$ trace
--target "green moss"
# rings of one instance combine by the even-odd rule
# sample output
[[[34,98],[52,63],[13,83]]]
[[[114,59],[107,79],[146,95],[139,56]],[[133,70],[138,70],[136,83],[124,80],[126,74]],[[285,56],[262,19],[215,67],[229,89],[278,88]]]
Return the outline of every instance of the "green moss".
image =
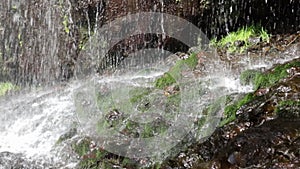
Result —
[[[285,100],[285,101],[278,102],[280,103],[276,106],[275,111],[275,113],[281,118],[293,119],[300,118],[300,101],[289,100]]]
[[[226,107],[225,106],[224,112],[225,118],[220,122],[220,126],[224,126],[224,125],[229,123],[235,120],[236,118],[236,113],[238,109],[237,105],[233,104],[234,105],[230,105]]]
[[[275,84],[282,79],[288,77],[288,73],[287,70],[293,67],[300,67],[300,63],[299,61],[295,61],[282,65],[278,65],[276,66],[271,70],[263,73],[259,71],[255,70],[247,70],[241,73],[240,78],[241,83],[244,84],[253,84],[254,88],[254,90],[261,88],[269,87]]]
[[[135,89],[130,91],[129,93],[130,97],[130,101],[131,103],[135,103],[139,102],[142,98],[150,94],[152,90],[149,88],[137,88]]]
[[[97,166],[98,161],[99,161],[98,157],[97,157],[99,153],[102,156],[102,153],[100,153],[100,151],[98,151],[97,153],[96,151],[96,155],[95,153],[96,157],[94,158],[88,158],[82,160],[82,162],[81,160],[79,164],[80,168],[84,168],[95,169],[99,168]],[[107,163],[103,162],[102,161],[101,166],[106,166],[106,164]]]
[[[86,138],[83,139],[79,141],[81,142],[72,144],[72,147],[75,153],[76,153],[80,156],[86,155],[89,151],[90,150],[89,148],[91,141],[90,139]]]
[[[1,83],[0,84],[0,96],[2,96],[6,94],[8,92],[13,90],[17,90],[17,87],[11,83],[9,82],[3,82]]]
[[[197,65],[198,63],[198,59],[196,54],[194,53],[192,54],[186,59],[181,61],[182,62],[187,65],[190,69],[194,69]]]
[[[69,24],[69,20],[68,22],[69,18],[68,20],[69,17],[66,15],[64,15],[63,18],[63,22],[62,22],[64,29],[64,30],[68,35],[70,33]]]
[[[255,76],[253,84],[254,84],[254,88],[255,90],[259,88],[269,87],[273,85],[279,81],[280,80],[287,77],[288,75],[287,69],[291,68],[292,67],[300,67],[300,63],[299,61],[295,61],[282,65],[278,65],[273,68],[270,72],[262,73],[257,73]]]
[[[149,138],[154,136],[154,128],[150,125],[152,124],[145,124],[143,127],[143,131],[141,133],[141,137],[144,138]]]
[[[162,89],[175,83],[176,83],[176,81],[169,73],[165,73],[164,75],[155,81],[155,87],[161,89]]]
[[[197,119],[196,124],[199,128],[202,128],[204,125],[206,121],[206,118],[204,117],[200,117],[202,118]]]
[[[263,74],[260,71],[256,70],[245,70],[247,71],[243,71],[240,76],[240,80],[241,84],[246,85],[252,84],[254,82],[255,78],[261,74]]]
[[[249,93],[245,95],[243,99],[240,100],[237,104],[238,109],[247,103],[248,103],[254,99],[256,97],[252,94],[254,93]]]
[[[168,128],[167,124],[166,124],[162,121],[159,121],[155,122],[149,123],[142,125],[142,129],[141,136],[143,138],[147,138],[154,137],[156,135],[162,135]]]
[[[269,40],[269,35],[263,28],[252,26],[248,27],[244,27],[239,29],[235,32],[232,32],[230,33],[226,36],[220,39],[219,41],[215,38],[211,40],[211,45],[218,47],[225,48],[227,48],[228,51],[232,53],[241,53],[243,52],[252,45],[248,38],[254,37],[261,38],[263,41],[268,42]],[[238,45],[234,44],[239,41],[242,45]]]
[[[131,130],[133,130],[137,128],[138,127],[138,123],[134,121],[129,120],[126,124],[126,129]]]
[[[221,122],[220,121],[220,126],[222,126],[231,122],[235,120],[236,118],[236,112],[244,105],[248,103],[254,99],[255,98],[253,94],[254,93],[249,93],[242,98],[242,99],[237,102],[233,104],[231,104],[225,107],[224,112],[224,116],[225,116]]]
[[[177,80],[181,78],[181,74],[183,70],[189,69],[192,70],[197,66],[198,62],[198,58],[197,58],[196,54],[191,54],[187,59],[183,60],[178,60],[172,68],[161,77],[157,79],[154,83],[156,88],[162,89],[175,83],[176,83]]]
[[[242,83],[253,83],[255,91],[256,90],[260,88],[269,87],[275,84],[282,79],[287,77],[288,75],[287,69],[294,67],[300,67],[300,62],[298,61],[294,61],[283,65],[278,65],[276,66],[270,71],[263,73],[253,70],[248,70],[242,73],[240,79]],[[222,121],[220,125],[222,126],[236,119],[235,118],[236,113],[242,106],[251,101],[255,98],[253,94],[254,93],[249,93],[242,99],[238,102],[230,105],[225,108],[224,113],[225,117]],[[279,113],[278,116],[289,116],[298,117],[298,114],[293,114],[293,110],[294,112],[298,111],[299,106],[298,102],[291,102],[289,101],[285,102],[281,102],[275,110]]]
[[[171,95],[167,97],[167,104],[179,106],[181,101],[181,95],[178,93]]]
[[[116,155],[110,153],[105,150],[100,148],[96,148],[92,150],[90,149],[91,139],[87,138],[85,138],[76,143],[72,143],[72,147],[75,153],[76,153],[80,156],[81,160],[79,163],[79,167],[82,168],[95,168],[93,169],[102,168],[114,168],[113,166],[115,165],[127,167],[136,167],[136,163],[133,161],[127,158],[120,157]]]
[[[216,115],[218,111],[219,112],[222,108],[224,104],[225,105],[227,101],[229,98],[227,96],[223,96],[214,101],[214,103],[210,104],[208,107],[207,111],[207,115]]]

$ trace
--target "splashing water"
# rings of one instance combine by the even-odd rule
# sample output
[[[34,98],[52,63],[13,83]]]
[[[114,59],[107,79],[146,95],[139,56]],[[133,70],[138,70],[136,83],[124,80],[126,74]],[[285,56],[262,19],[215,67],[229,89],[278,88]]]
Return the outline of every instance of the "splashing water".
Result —
[[[152,83],[145,83],[146,81],[150,82],[154,79],[163,74],[163,72],[156,71],[146,75],[136,74],[130,72],[126,75],[118,76],[111,76],[91,77],[87,79],[71,82],[67,85],[54,86],[50,88],[40,89],[35,91],[22,93],[13,96],[1,98],[0,107],[0,152],[6,152],[19,153],[23,154],[26,158],[31,159],[40,160],[61,165],[70,166],[77,162],[75,157],[72,159],[65,159],[62,154],[66,153],[57,148],[56,144],[61,135],[69,131],[78,121],[78,115],[76,111],[76,94],[86,90],[89,85],[97,83],[98,88],[105,88],[109,84],[114,84],[115,86],[127,84],[138,87],[143,86],[150,87]],[[215,88],[222,88],[222,90],[226,90],[225,94],[241,92],[248,92],[252,88],[249,86],[241,86],[235,74],[228,74],[222,78],[219,76],[209,76],[202,78],[202,80],[209,79],[211,80],[216,78],[220,82],[215,84],[215,86],[208,86],[211,90]],[[87,127],[81,126],[82,132],[77,135],[85,134],[94,132],[87,132]],[[122,102],[122,94],[116,96]],[[94,85],[91,91],[95,92]],[[91,97],[93,96],[83,95],[86,97]],[[263,66],[261,65],[250,65],[253,66]],[[66,152],[71,154],[73,152]],[[129,99],[125,97],[123,99]],[[201,99],[207,99],[205,97]]]
[[[89,77],[70,82],[66,85],[55,85],[50,87],[17,94],[17,95],[0,98],[0,153],[9,152],[16,154],[22,154],[22,158],[30,159],[33,161],[42,161],[50,166],[66,166],[71,168],[78,162],[78,158],[70,150],[57,146],[57,142],[61,136],[76,126],[80,131],[74,137],[87,134],[95,135],[95,132],[89,131],[90,125],[83,126],[86,122],[91,122],[90,118],[82,122],[83,118],[78,116],[78,104],[76,103],[76,98],[80,92],[96,92],[96,87],[105,88],[109,84],[113,84],[116,86],[128,85],[133,88],[136,87],[151,87],[153,80],[168,70],[166,67],[161,71],[152,72],[146,76],[130,72],[126,75],[118,76],[103,76],[99,77],[92,75]],[[35,7],[33,2],[23,8],[25,4],[17,1],[8,1],[0,5],[1,9],[8,9],[11,11],[4,14],[13,20],[1,21],[0,30],[0,36],[5,40],[4,45],[13,50],[1,51],[6,61],[14,61],[18,60],[22,69],[17,70],[21,78],[17,80],[21,83],[33,83],[39,80],[51,83],[67,71],[62,65],[63,60],[58,57],[62,55],[71,60],[72,55],[74,51],[62,44],[68,43],[72,46],[69,36],[66,41],[60,39],[59,28],[57,25],[66,24],[71,24],[72,18],[69,10],[60,19],[54,20],[50,18],[56,18],[56,14],[60,12],[57,8],[60,4],[53,0],[46,3],[41,3],[42,7],[37,8],[36,14],[28,12]],[[226,70],[224,65],[226,76],[211,73],[206,77],[200,77],[201,80],[209,82],[206,89],[219,91],[224,90],[223,94],[228,94],[240,92],[246,92],[252,89],[250,86],[241,86],[237,77],[239,73],[234,73],[230,69]],[[251,62],[246,56],[239,65],[246,68],[267,67],[279,60],[273,58],[271,61]],[[197,105],[202,106],[209,104],[209,100],[205,97],[185,103],[182,107],[188,107],[195,103],[203,103],[204,105]],[[128,98],[121,95],[114,94],[121,103]],[[94,99],[95,93],[90,96],[86,94],[78,97],[86,96],[82,101],[85,99]],[[42,55],[41,59],[34,62],[34,55]],[[224,63],[214,60],[212,64],[219,64],[223,68]],[[37,19],[35,15],[41,17],[45,13],[44,19]],[[107,112],[96,111],[99,116]],[[17,55],[20,49],[25,56]],[[25,32],[31,41],[25,42],[27,39]],[[25,14],[30,16],[27,18],[22,18]],[[65,26],[65,32],[71,31]],[[111,90],[119,91],[119,89],[109,88]],[[41,39],[41,42],[35,41],[35,39]],[[42,72],[40,75],[35,72]],[[10,31],[11,28],[17,28]],[[28,74],[33,77],[27,77]],[[7,57],[12,54],[11,58]],[[211,66],[212,69],[216,66]],[[27,24],[30,28],[26,27]]]
[[[36,160],[43,160],[50,164],[59,160],[50,152],[55,148],[55,144],[60,136],[68,130],[76,120],[76,116],[74,116],[74,108],[71,94],[75,87],[67,87],[61,88],[59,90],[55,88],[32,92],[9,97],[2,98],[0,105],[1,114],[0,118],[1,124],[0,123],[1,128],[0,133],[1,137],[0,146],[0,152],[20,153],[29,158]]]

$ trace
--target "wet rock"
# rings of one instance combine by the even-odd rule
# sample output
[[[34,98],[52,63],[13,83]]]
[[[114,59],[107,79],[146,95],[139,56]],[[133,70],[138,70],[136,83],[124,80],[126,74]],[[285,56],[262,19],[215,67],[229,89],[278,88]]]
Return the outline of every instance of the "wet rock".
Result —
[[[0,155],[0,167],[7,168],[22,168],[27,169],[31,168],[30,163],[24,159],[24,157],[20,154],[16,154],[8,152],[1,152]]]
[[[170,96],[176,94],[178,94],[180,90],[179,86],[177,85],[173,85],[165,87],[164,91],[164,95],[166,96]]]
[[[174,158],[170,160],[166,160],[163,164],[164,167],[179,168],[257,168],[299,168],[300,155],[299,151],[300,129],[300,117],[299,119],[300,105],[299,101],[300,85],[299,67],[295,63],[300,59],[296,59],[280,66],[286,67],[283,72],[287,73],[283,79],[278,80],[265,88],[259,88],[251,95],[252,97],[238,108],[235,121],[222,127],[216,129],[212,136],[202,143],[195,144],[191,146],[186,150],[180,153]],[[275,70],[271,69],[267,71],[270,73]],[[197,157],[196,160],[188,160],[194,158]],[[265,76],[269,76],[266,72]]]
[[[19,154],[8,152],[0,152],[0,168],[7,169],[35,169],[54,168],[61,168],[64,166],[60,164],[55,164],[49,161],[41,160],[33,160],[26,157],[22,154],[18,153]],[[65,167],[66,169],[69,167]]]
[[[111,111],[105,115],[105,117],[108,122],[112,122],[122,118],[123,114],[123,113],[116,109],[115,109]]]
[[[77,133],[77,128],[71,128],[68,132],[60,136],[57,142],[58,143],[60,143],[66,140],[70,139],[76,135]]]

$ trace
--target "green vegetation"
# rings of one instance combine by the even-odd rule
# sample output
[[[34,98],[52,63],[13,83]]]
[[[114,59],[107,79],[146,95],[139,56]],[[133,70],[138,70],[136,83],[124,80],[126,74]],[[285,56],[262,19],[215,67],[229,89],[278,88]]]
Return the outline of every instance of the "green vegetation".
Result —
[[[269,42],[270,35],[262,28],[252,26],[248,27],[244,27],[234,32],[229,33],[228,35],[220,39],[219,41],[215,38],[211,40],[211,45],[221,48],[226,48],[229,52],[234,53],[242,53],[252,45],[256,45],[254,44],[258,42],[252,42],[251,43],[250,38],[256,38],[260,41],[261,40],[265,42]]]
[[[160,88],[158,89],[162,89],[175,83],[176,83],[176,81],[169,73],[165,73],[162,77],[158,78],[155,82],[155,87]]]
[[[73,148],[74,152],[75,152],[80,156],[86,155],[89,152],[90,148],[89,148],[91,141],[89,138],[84,138],[78,143],[74,143],[70,146]]]
[[[155,82],[155,87],[161,89],[162,89],[175,83],[177,79],[180,79],[182,71],[188,69],[193,69],[197,66],[198,62],[198,58],[197,58],[196,54],[191,54],[187,59],[183,60],[178,60],[173,67],[160,78],[158,78]]]
[[[142,125],[142,129],[141,136],[143,138],[148,138],[153,137],[157,135],[162,135],[166,130],[167,132],[168,127],[169,127],[164,121],[158,120],[156,121],[155,121],[151,123],[149,123]]]
[[[130,120],[126,122],[125,130],[124,128],[122,132],[122,133],[128,136],[130,136],[136,138],[140,137],[141,138],[148,138],[153,137],[156,135],[161,134],[167,130],[169,126],[168,125],[167,123],[159,119],[155,120],[155,121],[147,123],[138,123]]]
[[[68,17],[69,16],[65,15],[63,17],[63,22],[62,23],[64,27],[64,31],[68,34],[70,33],[69,24]]]
[[[97,161],[99,161],[105,157],[108,153],[106,151],[102,150],[95,150],[92,152],[91,153],[90,157],[83,158],[83,160],[81,160],[79,166],[80,164],[80,168],[96,168],[94,169],[99,168],[94,164],[97,164]],[[103,166],[107,166],[108,165],[104,162],[103,162],[99,165]]]
[[[269,87],[275,84],[282,79],[287,78],[289,74],[288,74],[287,70],[293,67],[300,67],[300,61],[295,61],[282,65],[278,65],[273,68],[269,71],[263,73],[259,71],[255,70],[247,70],[243,72],[242,73],[240,77],[241,83],[245,84],[249,84],[252,83],[253,85],[255,90],[262,88]],[[249,102],[254,99],[254,97],[253,93],[249,93],[242,99],[238,102],[227,106],[224,111],[225,117],[222,121],[220,125],[222,126],[226,124],[235,120],[235,116],[237,111],[245,104]],[[299,112],[300,110],[300,103],[297,101],[281,101],[275,110],[279,117],[299,117],[299,114],[295,114],[294,112]]]
[[[178,112],[180,107],[181,99],[181,95],[178,93],[171,95],[167,97],[166,105],[165,109],[166,113],[174,112]]]
[[[227,101],[228,103],[229,97],[227,96],[223,96],[217,99],[205,109],[203,114],[208,115],[216,115],[218,112],[219,111],[222,109],[223,105],[226,105]]]
[[[254,85],[254,89],[256,90],[260,88],[269,87],[273,85],[282,79],[288,77],[288,73],[287,70],[293,67],[300,67],[300,61],[295,61],[283,65],[279,65],[275,66],[272,70],[264,73],[258,71],[252,70],[247,70],[242,73],[240,77],[241,82],[244,84],[251,83]]]
[[[16,86],[9,82],[3,82],[1,83],[0,84],[0,96],[2,96],[6,94],[8,92],[14,90],[18,89],[17,88]]]
[[[244,96],[241,100],[233,104],[231,104],[225,107],[224,112],[225,118],[220,122],[220,126],[222,126],[231,122],[235,120],[236,118],[236,112],[244,105],[250,102],[251,101],[255,98],[253,94],[254,93],[248,93],[248,94]]]
[[[59,6],[61,10],[62,23],[64,31],[68,34],[70,33],[69,22],[69,17],[66,11],[67,11],[64,6],[64,2],[63,0],[59,0]]]
[[[127,161],[124,161],[126,159],[120,158],[116,159],[114,158],[107,158],[108,154],[112,157],[113,157],[113,154],[111,154],[105,150],[102,149],[98,147],[99,148],[94,147],[94,149],[90,149],[91,142],[92,144],[91,139],[87,138],[83,138],[83,139],[76,143],[75,142],[71,145],[74,152],[79,155],[79,157],[83,160],[80,160],[79,167],[82,168],[93,168],[95,169],[100,167],[109,168],[113,168],[112,166],[115,164],[121,165],[119,164],[122,163],[122,159],[123,159],[125,165],[129,166],[133,164],[128,158]]]
[[[255,78],[261,74],[263,74],[259,71],[257,70],[246,70],[242,72],[240,76],[240,83],[243,85],[249,85],[254,83]]]
[[[131,96],[130,101],[131,103],[135,103],[139,102],[142,98],[150,94],[151,93],[151,89],[149,88],[137,88],[135,89],[130,91],[129,94]]]
[[[277,117],[292,119],[300,118],[300,101],[288,100],[284,100],[286,101],[282,101],[276,106],[275,111],[275,113],[279,116]]]

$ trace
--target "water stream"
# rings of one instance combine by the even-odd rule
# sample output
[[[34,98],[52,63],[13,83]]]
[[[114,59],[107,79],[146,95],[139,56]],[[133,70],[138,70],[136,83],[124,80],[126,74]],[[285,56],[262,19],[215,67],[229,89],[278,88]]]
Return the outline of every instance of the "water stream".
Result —
[[[136,73],[130,72],[127,75],[95,76],[80,80],[76,80],[62,85],[58,85],[46,88],[36,89],[29,92],[21,92],[18,94],[1,98],[0,107],[0,138],[0,152],[8,152],[16,154],[22,154],[22,157],[36,161],[43,161],[43,163],[58,165],[70,166],[75,165],[78,159],[73,155],[71,150],[67,151],[61,146],[57,146],[56,143],[60,137],[74,127],[78,128],[77,136],[84,135],[95,136],[100,133],[95,133],[95,127],[90,127],[98,122],[95,117],[101,118],[107,110],[103,111],[95,110],[90,105],[96,104],[95,97],[96,90],[109,90],[111,93],[117,107],[121,110],[125,112],[133,107],[123,106],[128,104],[128,91],[138,87],[149,87],[153,86],[153,80],[159,76],[165,71],[159,71],[150,71],[147,73]],[[222,94],[227,94],[250,91],[252,87],[240,85],[237,76],[232,73],[220,78],[220,76],[210,76],[199,78],[203,81],[210,79],[210,81],[217,80],[219,83],[210,84],[209,88],[213,90],[217,88],[222,88]],[[200,100],[190,100],[185,106],[193,104],[196,109],[203,103],[208,104],[205,100],[208,99],[204,94]],[[81,117],[78,108],[89,100],[91,101],[87,107],[83,107],[85,115]],[[251,67],[264,67],[266,63],[262,61],[260,64],[252,65],[247,65]],[[273,65],[269,61],[268,66]],[[193,114],[193,116],[199,116],[199,114]],[[89,114],[92,110],[94,114]],[[92,115],[92,119],[88,116]],[[198,106],[195,105],[197,101]]]
[[[22,86],[28,86],[33,84],[37,87],[25,90],[0,98],[0,168],[6,168],[14,164],[21,163],[28,168],[74,168],[80,160],[70,145],[71,141],[84,136],[88,136],[94,139],[98,145],[102,146],[111,152],[122,155],[132,157],[137,154],[141,157],[148,156],[150,151],[154,149],[154,156],[164,158],[160,151],[165,141],[172,146],[176,145],[180,139],[185,136],[180,132],[195,131],[190,120],[203,117],[207,120],[195,137],[200,139],[209,136],[217,125],[222,115],[216,112],[216,114],[206,115],[201,114],[202,110],[221,96],[251,91],[251,86],[242,86],[239,82],[238,76],[242,70],[262,67],[267,68],[274,64],[289,60],[295,55],[287,53],[276,56],[267,56],[262,59],[252,58],[245,56],[240,56],[240,60],[233,63],[226,63],[216,58],[207,58],[206,65],[206,76],[195,77],[187,72],[187,79],[178,79],[181,93],[179,109],[169,117],[165,117],[167,100],[163,96],[165,91],[154,88],[153,82],[170,68],[169,64],[164,62],[164,57],[151,59],[152,65],[146,65],[132,69],[134,63],[124,64],[122,70],[116,73],[110,72],[100,76],[94,73],[65,82],[61,82],[57,79],[68,79],[70,69],[77,53],[72,30],[76,25],[71,16],[70,1],[63,5],[61,1],[57,2],[53,0],[43,2],[7,0],[6,3],[0,4],[0,13],[3,18],[0,23],[0,38],[4,39],[1,45],[0,73],[1,81],[11,80]],[[137,140],[126,137],[120,133],[129,119],[145,123],[162,117],[172,130],[171,134],[167,132],[163,139],[155,140]],[[124,123],[112,129],[102,131],[98,124],[105,121],[106,114],[113,109],[117,109],[124,114]],[[152,105],[147,111],[140,111],[135,104],[130,102],[132,92],[138,89],[147,91],[150,87],[149,99]],[[61,136],[76,130],[71,136],[69,142],[57,143]],[[124,137],[130,141],[129,145],[116,147],[120,142],[124,142]],[[88,33],[90,38],[93,26],[88,19]],[[91,50],[82,54],[97,53],[98,48],[87,48]],[[136,149],[143,150],[140,154],[133,153]],[[99,100],[99,94],[105,95],[104,100]],[[62,36],[61,30],[68,33],[68,36]],[[96,10],[97,19],[101,9]],[[167,31],[162,25],[163,34]],[[150,146],[154,142],[159,146]],[[101,21],[94,21],[96,26]],[[150,118],[148,112],[152,113]]]

